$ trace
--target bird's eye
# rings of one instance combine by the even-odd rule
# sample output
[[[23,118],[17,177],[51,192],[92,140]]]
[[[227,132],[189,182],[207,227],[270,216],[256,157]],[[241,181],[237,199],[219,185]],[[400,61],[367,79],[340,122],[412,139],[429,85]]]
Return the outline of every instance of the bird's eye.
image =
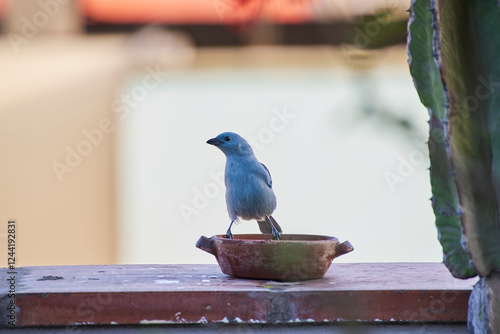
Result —
[[[223,139],[227,142],[231,140],[231,137],[229,136],[227,136]]]

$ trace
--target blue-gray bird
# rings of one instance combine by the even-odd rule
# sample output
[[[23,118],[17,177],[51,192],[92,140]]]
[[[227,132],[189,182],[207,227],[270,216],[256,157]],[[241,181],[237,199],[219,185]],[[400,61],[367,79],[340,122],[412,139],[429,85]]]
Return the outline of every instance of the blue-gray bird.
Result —
[[[240,218],[247,220],[255,219],[258,222],[261,233],[272,233],[273,239],[278,240],[281,238],[280,233],[282,229],[271,215],[276,207],[276,198],[272,188],[272,181],[270,173],[266,166],[258,161],[251,147],[244,138],[235,133],[229,132],[225,132],[214,138],[208,140],[207,143],[218,147],[226,156],[225,176],[226,194],[226,202],[229,215],[231,222],[226,234],[228,238],[233,238],[231,231],[232,224]]]

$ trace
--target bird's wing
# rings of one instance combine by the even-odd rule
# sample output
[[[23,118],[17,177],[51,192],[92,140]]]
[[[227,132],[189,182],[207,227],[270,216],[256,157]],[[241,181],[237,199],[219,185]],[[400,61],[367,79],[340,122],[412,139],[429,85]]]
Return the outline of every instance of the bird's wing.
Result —
[[[261,163],[261,164],[264,168],[265,169],[267,178],[266,177],[267,185],[270,187],[268,188],[272,188],[272,180],[271,175],[268,169],[265,165]]]

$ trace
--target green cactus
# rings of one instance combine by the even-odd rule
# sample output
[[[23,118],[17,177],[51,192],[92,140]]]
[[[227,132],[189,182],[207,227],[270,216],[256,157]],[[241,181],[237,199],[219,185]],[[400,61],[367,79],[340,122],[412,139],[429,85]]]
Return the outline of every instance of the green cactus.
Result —
[[[408,48],[410,71],[421,101],[429,109],[430,121],[429,150],[431,165],[430,172],[433,197],[432,203],[445,263],[454,276],[460,278],[474,277],[478,273],[482,280],[475,288],[469,305],[470,327],[472,331],[498,333],[500,329],[500,311],[497,298],[482,298],[481,296],[500,296],[500,191],[500,8],[497,0],[412,0],[408,30]],[[482,317],[484,310],[488,310],[487,316]]]
[[[446,98],[444,89],[436,62],[436,55],[433,49],[433,41],[434,32],[432,26],[432,18],[433,14],[430,10],[430,0],[412,2],[408,27],[408,50],[410,71],[421,101],[428,110],[430,118],[429,123],[429,140],[428,145],[431,164],[430,173],[433,197],[432,205],[435,216],[439,239],[443,249],[443,260],[454,277],[465,278],[476,276],[475,270],[471,267],[467,253],[461,246],[462,230],[460,219],[460,206],[455,182],[452,175],[449,151],[449,143],[446,133],[448,118],[445,108]]]

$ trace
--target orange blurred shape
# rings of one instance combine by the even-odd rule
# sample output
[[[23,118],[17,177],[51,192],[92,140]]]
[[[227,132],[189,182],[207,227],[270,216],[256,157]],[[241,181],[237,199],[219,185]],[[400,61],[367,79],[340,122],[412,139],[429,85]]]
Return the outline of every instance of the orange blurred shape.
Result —
[[[313,17],[310,7],[310,1],[290,0],[184,0],[170,1],[148,0],[80,0],[83,13],[88,18],[97,22],[118,23],[161,23],[184,24],[204,23],[217,24],[229,24],[242,23],[258,19],[279,23],[298,23],[311,21]]]

